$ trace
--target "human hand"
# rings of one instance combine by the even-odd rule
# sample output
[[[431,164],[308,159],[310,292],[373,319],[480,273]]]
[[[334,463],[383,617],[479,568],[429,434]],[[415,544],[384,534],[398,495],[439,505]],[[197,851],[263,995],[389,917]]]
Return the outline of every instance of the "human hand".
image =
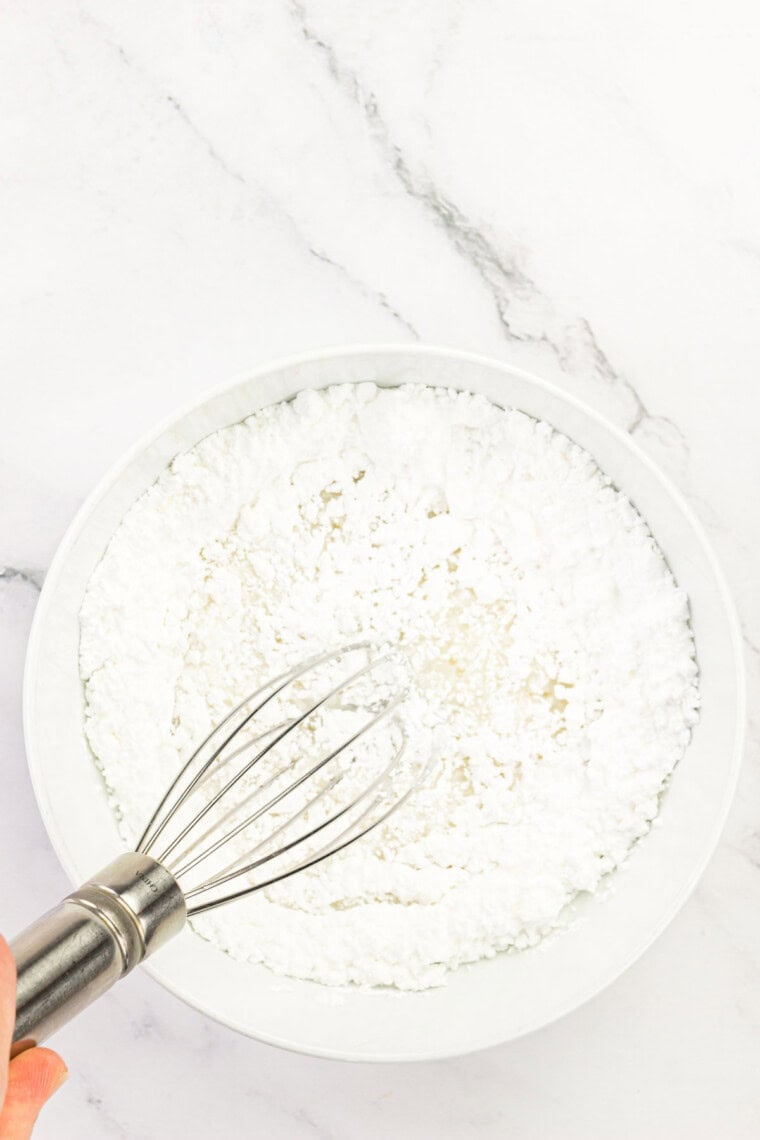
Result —
[[[15,1017],[16,999],[16,968],[10,949],[4,939],[0,935],[0,1140],[28,1140],[42,1106],[61,1085],[68,1075],[65,1064],[56,1053],[46,1048],[35,1047],[18,1054],[6,1067],[3,1058],[9,1057]]]

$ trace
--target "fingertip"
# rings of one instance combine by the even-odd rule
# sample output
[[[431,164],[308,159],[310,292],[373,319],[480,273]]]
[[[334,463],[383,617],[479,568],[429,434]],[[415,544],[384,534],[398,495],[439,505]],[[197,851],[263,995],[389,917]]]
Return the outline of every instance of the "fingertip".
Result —
[[[9,1073],[10,1085],[21,1099],[27,1099],[39,1105],[45,1102],[64,1082],[68,1075],[68,1069],[60,1056],[52,1050],[44,1047],[35,1047],[17,1056],[11,1063]]]
[[[38,1047],[34,1050],[38,1055],[37,1063],[40,1068],[44,1065],[49,1086],[47,1096],[49,1097],[60,1088],[69,1076],[69,1071],[63,1059],[54,1051],[46,1047]]]
[[[9,944],[1,934],[0,936],[0,985],[12,985],[15,993],[16,971],[16,965]]]
[[[16,1140],[28,1140],[31,1134],[41,1108],[66,1079],[67,1069],[61,1058],[52,1050],[36,1047],[20,1054],[11,1061],[8,1070],[8,1085],[0,1116],[0,1137],[12,1137]]]
[[[9,1052],[16,1012],[16,965],[9,946],[5,939],[0,935],[0,1056],[6,1058]],[[0,1106],[4,1095],[5,1079],[5,1073],[0,1079]]]

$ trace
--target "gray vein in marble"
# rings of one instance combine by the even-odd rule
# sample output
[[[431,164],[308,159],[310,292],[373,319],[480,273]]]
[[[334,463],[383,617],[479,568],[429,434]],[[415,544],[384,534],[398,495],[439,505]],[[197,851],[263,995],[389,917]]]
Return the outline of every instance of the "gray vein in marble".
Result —
[[[26,568],[7,566],[0,570],[0,582],[21,581],[33,589],[36,593],[40,592],[44,578],[44,571]]]
[[[352,275],[348,269],[320,250],[310,246],[309,251],[313,257],[334,268],[346,278],[360,292],[370,300],[376,303],[390,314],[395,320],[406,328],[415,339],[420,340],[420,335],[413,325],[395,308],[384,293],[370,287]]]
[[[197,140],[202,144],[211,160],[222,170],[224,174],[248,189],[253,189],[246,177],[228,163],[214,146],[210,139],[201,131],[188,114],[178,99],[172,93],[166,93],[165,98],[167,102]],[[257,193],[262,196],[261,188],[257,188]],[[293,224],[292,218],[288,218],[289,223]]]
[[[160,1026],[151,1012],[148,1009],[139,1016],[135,1017],[130,1017],[130,1027],[132,1035],[136,1040],[155,1039],[163,1039],[163,1034]]]
[[[96,1093],[92,1085],[80,1073],[77,1077],[77,1083],[81,1086],[85,1101],[93,1111],[98,1122],[98,1127],[119,1140],[137,1140],[134,1136],[129,1136],[126,1129],[105,1107],[105,1099]]]
[[[745,631],[743,637],[744,642],[750,653],[757,657],[760,661],[760,648],[749,636]]]
[[[100,19],[87,12],[82,18],[84,22],[94,28],[100,38],[117,56],[123,65],[149,83],[155,94],[166,102],[180,121],[202,147],[213,164],[228,178],[233,180],[264,204],[268,211],[287,227],[310,256],[340,273],[350,286],[367,299],[377,304],[392,316],[418,340],[419,335],[382,292],[373,289],[355,277],[346,267],[336,260],[321,253],[312,243],[294,217],[260,185],[229,163],[200,128],[177,97],[169,91],[163,90],[155,79],[124,48],[113,36],[110,30]]]
[[[760,831],[750,831],[739,841],[732,841],[723,836],[721,840],[721,849],[726,848],[752,868],[760,871]],[[701,889],[695,893],[701,895]]]
[[[313,1131],[318,1140],[335,1140],[335,1133],[322,1129],[304,1107],[299,1107],[296,1111],[290,1114],[294,1120],[298,1121],[304,1124]]]
[[[760,831],[754,830],[747,835],[745,840],[746,846],[737,846],[729,843],[732,848],[745,858],[755,868],[760,869]]]
[[[442,229],[453,246],[474,269],[492,298],[502,328],[508,340],[545,345],[564,368],[572,371],[578,347],[587,370],[601,381],[622,391],[631,407],[626,428],[634,434],[648,421],[662,422],[679,438],[681,450],[687,450],[682,434],[674,423],[651,413],[630,381],[617,372],[600,346],[588,321],[579,317],[563,329],[550,301],[520,266],[515,255],[501,249],[483,226],[479,226],[436,186],[426,172],[416,173],[392,135],[381,114],[376,97],[362,83],[357,73],[343,64],[334,48],[311,26],[303,0],[290,0],[290,9],[305,42],[319,53],[331,77],[359,108],[372,137],[390,165],[405,192],[423,207]],[[545,327],[539,333],[526,328],[518,329],[520,304],[546,310]]]

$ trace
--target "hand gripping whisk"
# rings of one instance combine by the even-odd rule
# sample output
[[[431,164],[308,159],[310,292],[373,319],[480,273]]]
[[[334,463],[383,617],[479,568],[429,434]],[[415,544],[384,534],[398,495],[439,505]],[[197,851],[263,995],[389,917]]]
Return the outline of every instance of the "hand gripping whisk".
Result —
[[[11,947],[17,966],[17,1011],[12,1052],[41,1042],[183,928],[187,918],[268,887],[318,864],[367,835],[407,801],[423,775],[406,770],[404,729],[391,714],[405,697],[396,653],[374,658],[366,642],[318,656],[273,679],[236,707],[217,725],[178,774],[158,806],[134,852],[121,855],[16,938]]]

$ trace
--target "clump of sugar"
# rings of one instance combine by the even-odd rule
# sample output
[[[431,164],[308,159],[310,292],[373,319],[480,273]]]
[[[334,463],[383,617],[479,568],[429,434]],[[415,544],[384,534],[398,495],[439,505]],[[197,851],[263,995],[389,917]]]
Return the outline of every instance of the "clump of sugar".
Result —
[[[440,983],[449,969],[511,947],[528,948],[559,923],[562,910],[580,891],[593,892],[651,826],[667,779],[686,748],[698,705],[697,674],[687,605],[643,519],[583,450],[546,424],[472,394],[413,386],[340,385],[262,410],[181,454],[127,513],[89,584],[81,613],[81,661],[88,737],[129,843],[133,842],[182,761],[216,721],[258,683],[318,651],[361,638],[402,645],[417,681],[401,713],[411,751],[433,760],[431,778],[412,801],[364,840],[319,867],[195,920],[198,930],[235,956],[264,963],[276,972],[323,982],[422,988]]]

